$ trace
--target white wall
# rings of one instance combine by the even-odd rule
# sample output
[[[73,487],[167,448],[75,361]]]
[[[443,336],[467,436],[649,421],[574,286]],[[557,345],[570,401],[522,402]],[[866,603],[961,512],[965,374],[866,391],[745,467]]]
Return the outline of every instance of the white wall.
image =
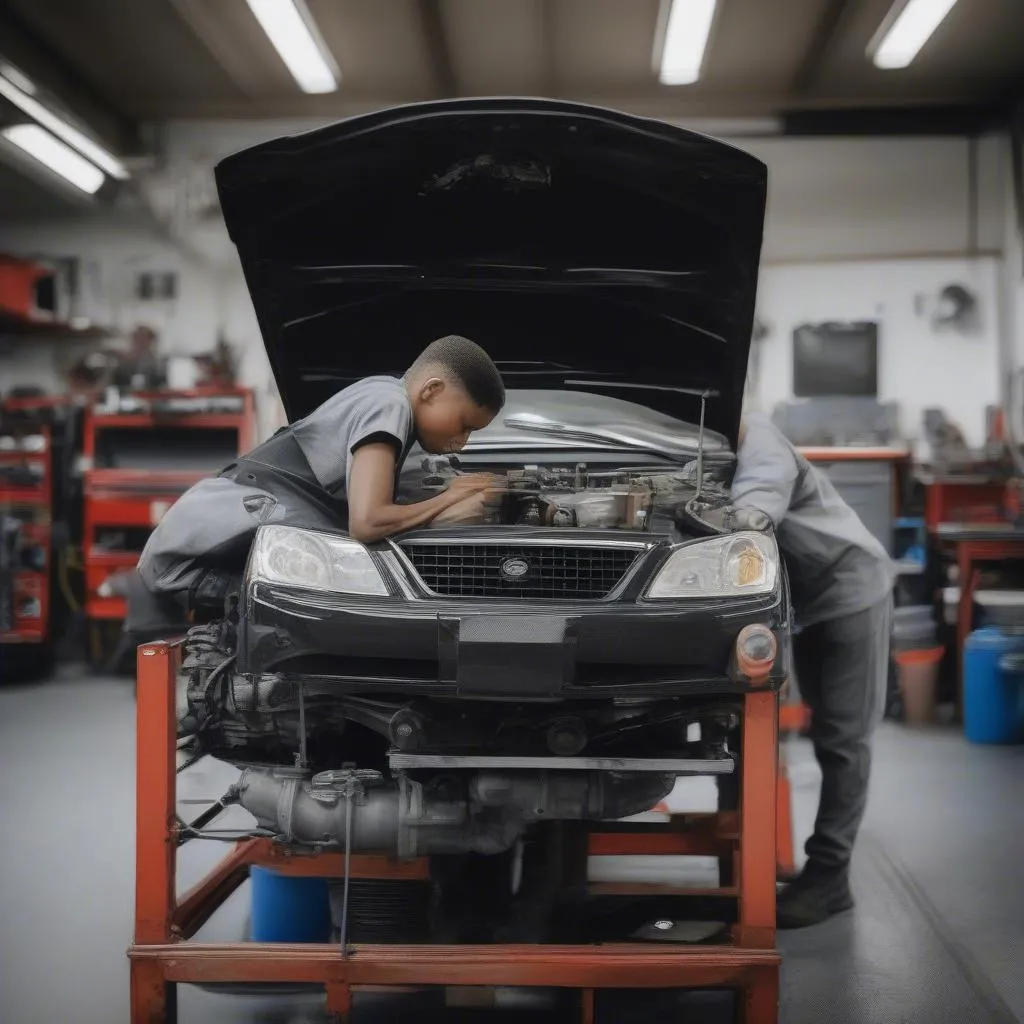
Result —
[[[1016,209],[1011,176],[1007,175],[1005,198],[1005,238],[1006,258],[1004,270],[1004,282],[1005,292],[1004,313],[1007,337],[1012,341],[1007,351],[1013,360],[1012,369],[1024,367],[1024,212]]]
[[[43,385],[47,390],[53,390],[59,378],[57,361],[59,354],[56,343],[41,341],[24,342],[20,339],[12,342],[0,337],[0,392],[5,393],[12,388]]]
[[[77,257],[80,262],[80,296],[73,313],[115,332],[109,344],[116,346],[138,324],[150,325],[159,333],[161,351],[167,355],[183,355],[211,351],[221,333],[239,355],[239,382],[256,390],[260,434],[270,433],[281,421],[281,414],[248,293],[232,251],[229,260],[208,257],[198,245],[195,252],[160,234],[150,218],[138,211],[81,216],[40,224],[23,223],[0,226],[0,251],[25,256]],[[61,370],[68,368],[68,343],[32,339],[0,347],[0,391],[19,384],[37,383],[57,392],[62,386]],[[143,271],[175,272],[178,276],[178,295],[171,301],[141,301],[134,296],[136,275]],[[208,233],[224,249],[229,249],[222,224]]]
[[[884,397],[902,402],[907,431],[916,431],[923,405],[944,405],[972,439],[980,439],[983,406],[998,396],[998,339],[993,258],[981,254],[1002,249],[1007,230],[1004,155],[1001,139],[983,139],[976,153],[977,206],[970,207],[970,146],[966,139],[934,138],[778,139],[736,141],[768,163],[770,178],[760,308],[775,330],[764,344],[759,399],[767,405],[791,396],[791,327],[806,320],[877,317],[882,320],[880,383]],[[141,321],[160,329],[165,352],[194,352],[211,348],[219,330],[242,351],[241,382],[257,388],[263,434],[274,428],[280,415],[251,306],[234,252],[220,222],[201,217],[212,195],[212,167],[224,155],[266,139],[316,126],[308,122],[181,122],[162,126],[163,166],[144,182],[149,200],[167,218],[174,241],[159,236],[139,211],[101,218],[93,216],[47,224],[0,225],[0,251],[80,256],[87,284],[84,314],[124,331]],[[936,337],[913,313],[914,295],[934,292],[951,281],[973,282],[982,297],[983,334],[969,340]],[[176,304],[162,309],[133,300],[130,287],[138,269],[178,270],[181,290]],[[4,378],[13,373],[17,359],[0,355]]]
[[[972,214],[970,179],[972,144],[965,138],[784,138],[736,141],[736,145],[765,161],[769,169],[768,212],[763,251],[764,262],[812,262],[823,259],[857,259],[954,255],[1002,249],[1004,222],[1004,142],[1000,136],[987,136],[975,143],[976,205]]]
[[[996,258],[936,258],[764,266],[760,275],[759,312],[771,331],[759,344],[758,373],[749,383],[748,401],[767,411],[792,397],[792,331],[802,323],[832,320],[877,320],[879,324],[879,400],[899,402],[903,435],[912,439],[920,435],[923,409],[939,406],[961,427],[970,444],[984,441],[984,407],[999,401],[998,287],[1001,264]],[[927,312],[919,313],[944,285],[961,282],[978,296],[981,315],[978,333],[967,335],[934,329]]]

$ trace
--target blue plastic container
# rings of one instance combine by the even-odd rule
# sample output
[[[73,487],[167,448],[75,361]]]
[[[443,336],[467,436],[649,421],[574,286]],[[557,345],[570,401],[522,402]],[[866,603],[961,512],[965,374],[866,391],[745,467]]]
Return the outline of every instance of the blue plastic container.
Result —
[[[260,866],[250,868],[251,896],[251,940],[257,942],[281,942],[285,943],[326,942],[331,939],[331,920],[328,881],[322,878],[289,877]]]
[[[995,627],[987,627],[975,631],[967,639],[963,656],[963,710],[965,736],[972,742],[980,744],[1010,744],[1024,742],[1024,636],[1010,635]]]

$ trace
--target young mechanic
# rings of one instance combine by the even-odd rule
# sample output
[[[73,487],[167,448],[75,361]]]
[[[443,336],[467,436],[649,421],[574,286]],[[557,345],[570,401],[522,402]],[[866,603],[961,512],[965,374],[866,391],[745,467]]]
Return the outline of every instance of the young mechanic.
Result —
[[[337,393],[304,418],[284,428],[216,476],[196,484],[173,505],[151,535],[139,559],[137,579],[130,585],[127,631],[136,636],[155,636],[183,628],[189,611],[198,617],[222,615],[226,596],[236,590],[251,543],[260,524],[277,523],[334,530],[347,527],[350,536],[367,544],[435,520],[450,522],[471,521],[480,518],[495,478],[485,473],[459,475],[445,492],[415,504],[395,504],[397,472],[415,440],[430,454],[458,453],[472,432],[488,425],[504,405],[505,392],[499,371],[483,349],[464,337],[452,335],[431,342],[402,378],[381,376],[366,378]]]
[[[892,573],[890,557],[824,475],[812,466],[764,415],[752,414],[744,417],[731,496],[735,507],[759,509],[773,520],[779,547],[788,569],[798,632],[793,641],[796,678],[801,696],[812,711],[810,735],[822,774],[822,788],[814,830],[805,847],[808,860],[801,874],[778,895],[777,911],[779,928],[809,927],[853,906],[849,883],[849,863],[867,799],[871,757],[871,735],[883,715],[887,681],[892,612]]]

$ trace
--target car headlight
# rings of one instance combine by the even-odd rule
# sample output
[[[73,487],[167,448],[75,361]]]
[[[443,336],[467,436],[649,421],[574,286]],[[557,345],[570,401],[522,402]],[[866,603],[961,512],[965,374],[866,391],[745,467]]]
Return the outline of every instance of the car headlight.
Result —
[[[742,532],[688,544],[676,549],[658,572],[646,595],[650,599],[671,599],[757,595],[771,592],[776,585],[779,568],[778,548],[772,536],[754,532]]]
[[[259,527],[248,563],[250,579],[336,593],[381,596],[388,596],[388,590],[370,554],[362,544],[348,538],[289,526],[270,525]]]

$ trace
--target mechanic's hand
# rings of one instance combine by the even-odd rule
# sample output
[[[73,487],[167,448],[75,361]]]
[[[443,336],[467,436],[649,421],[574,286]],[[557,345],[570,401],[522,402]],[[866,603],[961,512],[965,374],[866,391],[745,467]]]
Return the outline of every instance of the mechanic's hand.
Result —
[[[449,485],[448,490],[453,494],[469,496],[488,490],[496,490],[500,484],[499,478],[493,474],[487,473],[473,473],[456,476]]]
[[[433,523],[439,523],[481,524],[485,521],[486,513],[500,498],[500,493],[490,490],[472,494],[440,513],[434,518]]]

